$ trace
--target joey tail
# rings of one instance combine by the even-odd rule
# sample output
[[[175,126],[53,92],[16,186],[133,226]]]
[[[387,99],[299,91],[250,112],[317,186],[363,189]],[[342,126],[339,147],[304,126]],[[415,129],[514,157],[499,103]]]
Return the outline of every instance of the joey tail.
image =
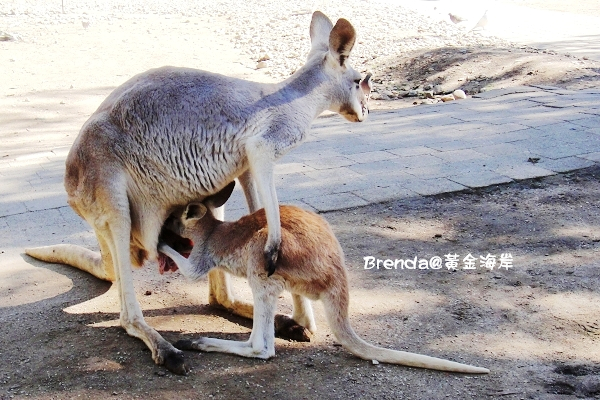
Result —
[[[488,369],[459,363],[434,357],[413,353],[381,348],[368,343],[357,336],[350,324],[348,317],[348,311],[349,297],[346,289],[344,293],[340,293],[334,294],[330,293],[324,294],[322,299],[328,321],[331,328],[335,336],[342,346],[357,357],[367,360],[375,360],[386,363],[444,371],[466,373],[480,374],[489,373]]]

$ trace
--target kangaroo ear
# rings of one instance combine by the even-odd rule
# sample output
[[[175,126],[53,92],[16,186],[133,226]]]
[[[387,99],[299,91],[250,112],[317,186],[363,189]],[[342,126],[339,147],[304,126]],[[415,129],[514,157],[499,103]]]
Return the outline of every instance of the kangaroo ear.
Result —
[[[190,203],[186,208],[182,216],[183,221],[187,221],[193,219],[199,219],[203,218],[207,211],[207,209],[205,205],[201,203]]]
[[[369,96],[372,90],[372,82],[371,80],[372,74],[368,73],[365,78],[361,81],[360,86],[365,96]]]
[[[348,57],[354,45],[356,38],[356,31],[347,19],[339,19],[331,31],[329,37],[329,50],[332,56],[338,61],[340,66],[343,66],[345,61]]]
[[[234,189],[235,185],[235,181],[233,181],[226,186],[217,193],[205,199],[205,203],[210,202],[210,206],[213,208],[218,208],[225,204],[231,195]]]
[[[315,11],[312,16],[310,28],[311,48],[322,47],[325,51],[328,47],[328,42],[330,33],[333,27],[333,25],[329,18],[320,11]]]

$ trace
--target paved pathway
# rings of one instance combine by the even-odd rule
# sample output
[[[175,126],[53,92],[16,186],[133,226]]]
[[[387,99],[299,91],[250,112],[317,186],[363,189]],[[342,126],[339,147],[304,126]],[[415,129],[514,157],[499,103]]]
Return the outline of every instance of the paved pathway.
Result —
[[[413,107],[399,110],[373,112],[367,122],[356,124],[345,122],[338,116],[317,119],[308,141],[284,157],[276,166],[276,183],[280,202],[297,204],[319,211],[330,211],[408,197],[438,194],[545,176],[591,166],[600,160],[600,89],[574,92],[550,87],[520,87],[487,92],[465,100],[444,104]],[[31,234],[45,241],[57,230],[72,230],[67,225],[80,222],[67,205],[62,182],[67,147],[50,151],[21,155],[14,159],[0,161],[0,228],[4,237],[26,225],[33,229]],[[237,218],[246,212],[241,190],[237,189],[228,206],[228,218]],[[10,241],[0,240],[0,247],[10,246]]]
[[[322,118],[315,123],[309,140],[283,158],[277,166],[277,190],[281,203],[296,203],[322,212],[412,196],[437,194],[545,176],[591,166],[600,160],[600,90],[572,92],[550,87],[521,87],[487,92],[466,100],[443,104],[372,113],[368,121],[360,124],[343,123],[339,117]],[[234,199],[230,207],[236,216],[245,208],[242,195]]]

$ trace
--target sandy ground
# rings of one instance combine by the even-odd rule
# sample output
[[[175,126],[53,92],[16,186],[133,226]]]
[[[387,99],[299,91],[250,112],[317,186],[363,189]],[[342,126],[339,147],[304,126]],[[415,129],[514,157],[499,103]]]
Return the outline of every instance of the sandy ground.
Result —
[[[385,204],[326,214],[346,252],[352,290],[351,319],[361,337],[387,347],[420,352],[488,367],[494,372],[486,377],[462,376],[359,361],[337,346],[317,305],[318,332],[311,344],[277,341],[277,358],[266,362],[223,355],[187,353],[192,372],[186,377],[175,376],[154,365],[143,343],[127,336],[118,326],[117,294],[106,284],[68,267],[21,259],[3,259],[3,292],[1,296],[0,354],[5,361],[0,367],[0,398],[208,398],[403,398],[426,399],[459,398],[551,399],[599,396],[600,392],[598,294],[599,171],[593,170],[480,191]],[[260,81],[278,80],[300,63],[307,50],[308,6],[297,2],[268,2],[231,11],[226,1],[191,5],[184,2],[106,2],[100,5],[66,1],[64,15],[57,2],[10,1],[0,4],[0,30],[17,39],[0,42],[0,161],[55,148],[67,150],[83,122],[113,88],[140,71],[167,64],[195,67]],[[552,47],[513,42],[507,28],[498,39],[490,33],[499,26],[491,22],[488,31],[472,33],[441,19],[451,2],[418,2],[420,14],[400,13],[368,1],[347,2],[347,8],[322,1],[314,4],[335,18],[345,16],[365,32],[353,61],[359,70],[376,72],[379,92],[418,88],[437,82],[447,89],[485,90],[533,82],[573,88],[596,86],[600,69],[594,58]],[[206,285],[191,285],[177,275],[161,276],[147,269],[136,272],[137,290],[148,321],[170,340],[199,335],[245,339],[251,323],[206,306]],[[398,258],[443,256],[450,253],[479,255],[512,253],[515,267],[509,270],[445,271],[410,271],[364,270],[362,257]],[[57,227],[54,237],[40,238],[30,233],[55,209],[22,215],[23,232],[10,232],[0,218],[3,235],[14,235],[26,245],[69,241],[93,246],[93,236],[81,222],[67,217],[68,227]],[[516,6],[553,13],[569,11],[568,18],[599,18],[597,2],[583,1],[570,4],[568,11],[560,2],[516,1],[492,2],[490,10],[504,10]],[[374,107],[412,106],[415,98],[375,102]],[[256,69],[258,58],[266,52],[273,58],[267,69]],[[248,288],[238,280],[235,293],[249,299]],[[281,312],[290,312],[289,298],[282,298]],[[24,265],[17,275],[10,275],[12,265]],[[484,13],[484,3],[471,11]],[[288,51],[296,54],[291,58],[280,56]],[[369,11],[380,19],[369,21]]]

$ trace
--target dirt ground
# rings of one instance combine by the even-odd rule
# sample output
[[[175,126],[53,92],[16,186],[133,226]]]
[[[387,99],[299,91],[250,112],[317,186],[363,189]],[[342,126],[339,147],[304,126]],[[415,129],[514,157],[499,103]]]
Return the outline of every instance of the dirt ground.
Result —
[[[600,62],[580,59],[551,51],[521,48],[481,47],[472,48],[441,48],[418,52],[409,56],[400,57],[394,62],[390,62],[394,67],[375,75],[380,79],[386,79],[394,83],[400,91],[407,90],[428,84],[442,86],[444,92],[451,92],[456,89],[462,89],[468,94],[475,94],[482,91],[521,85],[551,85],[574,90],[596,87],[600,79]]]
[[[39,274],[35,286],[18,286],[3,295],[0,315],[0,400],[68,398],[171,399],[287,398],[476,399],[549,399],[600,398],[600,262],[600,169],[592,168],[572,173],[481,190],[387,203],[325,214],[345,251],[351,286],[351,321],[359,336],[385,347],[423,353],[490,368],[489,376],[469,376],[373,363],[355,358],[337,344],[327,326],[321,306],[315,303],[318,332],[309,344],[276,340],[277,357],[268,361],[244,359],[228,355],[186,352],[189,375],[177,376],[154,364],[144,343],[127,335],[118,325],[118,305],[115,291],[107,284],[70,267],[42,263],[22,256]],[[97,21],[87,28],[70,23],[23,26],[26,41],[0,42],[3,67],[9,71],[1,81],[0,107],[2,159],[69,145],[82,124],[112,88],[139,71],[164,64],[179,65],[221,71],[225,64],[229,74],[256,80],[273,80],[253,67],[256,61],[229,48],[227,38],[219,34],[219,19],[185,17],[166,20],[141,16]],[[367,65],[379,73],[380,87],[401,91],[436,81],[449,90],[467,85],[466,90],[535,83],[573,88],[598,87],[599,62],[524,48],[433,49]],[[148,322],[170,341],[201,335],[242,340],[249,336],[251,322],[206,305],[207,285],[189,283],[177,274],[160,276],[154,270],[136,270],[136,290]],[[457,253],[461,260],[467,256],[512,254],[513,268],[464,270],[365,270],[363,257],[383,259],[428,259]],[[374,102],[374,108],[411,107],[414,99]],[[93,241],[90,232],[79,225],[70,231],[73,236]],[[243,281],[236,280],[235,293],[248,300],[251,294]],[[290,298],[283,297],[280,312],[291,312]],[[214,37],[215,43],[203,43],[202,35]],[[186,42],[183,49],[174,45],[177,37]],[[65,48],[78,56],[61,57]],[[115,51],[117,42],[124,51]]]
[[[490,31],[482,30],[480,36],[471,39],[468,28],[474,24],[473,20],[457,25],[462,33],[447,40],[445,45],[368,59],[361,63],[365,69],[373,72],[375,80],[376,99],[393,100],[385,102],[376,101],[376,106],[384,108],[402,107],[433,103],[430,99],[423,100],[423,96],[406,96],[412,91],[442,90],[442,94],[459,89],[470,95],[489,90],[522,85],[548,85],[574,90],[597,87],[600,81],[600,60],[596,53],[581,53],[582,49],[595,49],[596,39],[580,33],[568,38],[563,32],[574,32],[566,16],[584,15],[588,18],[598,18],[600,14],[599,2],[586,0],[571,2],[527,0],[499,0],[494,3],[442,0],[429,2],[413,2],[409,5],[429,15],[432,20],[439,21],[440,15],[447,18],[441,10],[467,12],[469,6],[476,8],[486,4],[490,7],[521,6],[525,8],[511,8],[516,12],[520,10],[531,18],[530,30],[518,28],[503,19],[509,11],[496,15],[495,26]],[[426,27],[422,27],[412,34],[426,37],[434,34]],[[519,44],[501,39],[519,39]],[[548,22],[540,26],[539,22],[549,18]],[[534,9],[541,13],[536,17]],[[491,32],[501,35],[496,38]],[[545,33],[540,33],[539,29],[545,29]],[[557,15],[565,17],[562,21]]]
[[[531,85],[546,85],[572,90],[595,88],[600,84],[600,61],[581,58],[554,51],[524,47],[496,46],[471,46],[463,48],[446,47],[416,51],[372,63],[370,70],[374,71],[375,88],[379,95],[375,95],[374,108],[386,109],[436,103],[443,93],[451,93],[457,89],[461,89],[468,95],[473,95],[481,92],[509,87]],[[442,92],[433,100],[425,98],[421,93],[439,86]],[[410,91],[417,92],[418,96],[409,96]],[[381,95],[387,101],[380,101]]]
[[[277,339],[277,357],[268,361],[245,359],[229,355],[187,352],[185,357],[192,370],[188,376],[176,376],[153,364],[145,346],[119,328],[115,296],[109,285],[72,268],[29,260],[33,265],[72,280],[72,284],[59,296],[1,309],[0,342],[4,362],[0,367],[0,398],[106,398],[109,394],[119,398],[289,398],[478,399],[485,398],[534,399],[591,398],[600,395],[600,337],[599,301],[600,201],[599,168],[593,168],[573,173],[474,191],[388,203],[326,214],[346,253],[351,287],[351,321],[359,335],[369,341],[387,347],[425,353],[489,368],[492,372],[486,376],[468,376],[360,361],[337,345],[326,324],[321,307],[316,305],[318,332],[311,343],[296,343]],[[201,335],[240,339],[248,337],[250,322],[206,306],[206,285],[191,285],[177,275],[159,276],[154,271],[140,270],[137,291],[149,322],[170,341]],[[479,257],[511,253],[513,268],[487,270],[477,263],[477,270],[446,270],[364,270],[364,257],[372,256],[381,259],[423,259],[450,254]],[[236,281],[236,292],[248,299],[246,286]],[[290,298],[284,297],[280,311],[290,312]]]

